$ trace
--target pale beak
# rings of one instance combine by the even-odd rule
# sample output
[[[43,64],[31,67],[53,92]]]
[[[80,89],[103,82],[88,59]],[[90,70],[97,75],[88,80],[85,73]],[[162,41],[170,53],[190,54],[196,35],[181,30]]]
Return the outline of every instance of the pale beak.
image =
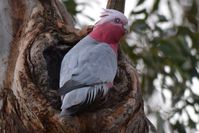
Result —
[[[129,32],[129,28],[128,24],[124,25],[123,26],[124,30],[125,28],[125,33],[128,34]]]

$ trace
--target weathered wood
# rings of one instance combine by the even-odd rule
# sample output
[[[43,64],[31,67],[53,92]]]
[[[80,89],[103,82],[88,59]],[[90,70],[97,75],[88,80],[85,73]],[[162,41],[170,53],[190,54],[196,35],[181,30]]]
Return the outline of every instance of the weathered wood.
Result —
[[[124,13],[125,4],[125,0],[108,0],[108,2],[106,8],[109,9],[114,9]]]
[[[0,4],[0,11],[2,18],[0,22],[0,28],[4,32],[0,38],[2,46],[0,61],[3,67],[1,69],[0,76],[2,80],[0,84],[0,132],[20,133],[24,132],[33,133],[48,132],[57,133],[99,132],[101,133],[105,132],[114,133],[119,132],[123,133],[134,132],[140,132],[147,133],[150,123],[144,113],[142,96],[139,84],[138,75],[132,66],[130,60],[121,52],[119,56],[119,69],[114,84],[115,84],[105,102],[101,105],[94,108],[88,108],[89,112],[80,114],[77,116],[69,118],[63,120],[58,117],[60,105],[60,99],[57,93],[59,78],[59,74],[60,64],[63,57],[68,51],[72,47],[84,36],[89,32],[90,28],[86,28],[82,30],[75,29],[70,15],[59,0],[51,0],[47,1],[41,0],[25,0],[10,1],[2,0]],[[123,11],[125,1],[109,0],[107,7]],[[7,32],[5,27],[9,27]]]
[[[56,10],[56,12],[52,9],[59,8],[57,5],[50,1],[41,1],[33,0],[35,1],[28,0],[24,1],[18,0],[20,1],[3,1],[6,3],[2,3],[2,11],[4,8],[6,14],[6,8],[9,10],[8,15],[11,21],[9,27],[11,26],[10,31],[12,37],[6,40],[3,40],[3,45],[9,48],[7,56],[7,65],[4,66],[5,71],[4,83],[1,88],[2,90],[0,98],[2,102],[0,116],[0,132],[40,132],[45,132],[49,130],[51,132],[65,132],[64,128],[57,118],[53,117],[59,110],[54,109],[53,102],[48,99],[53,98],[59,98],[50,95],[54,88],[47,89],[48,87],[48,73],[46,61],[43,52],[49,47],[53,46],[58,49],[66,49],[69,47],[63,43],[60,45],[61,40],[73,46],[80,38],[76,29],[74,29],[72,23],[65,18],[58,15],[60,10]],[[5,24],[7,20],[3,18],[3,23]],[[68,128],[67,131],[74,130],[73,128]],[[7,45],[6,41],[11,43]],[[66,23],[68,27],[65,27]]]

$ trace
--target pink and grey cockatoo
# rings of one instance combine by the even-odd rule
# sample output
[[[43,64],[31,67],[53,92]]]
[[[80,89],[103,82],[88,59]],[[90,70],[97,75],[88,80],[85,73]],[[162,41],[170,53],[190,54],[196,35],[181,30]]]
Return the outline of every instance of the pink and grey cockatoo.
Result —
[[[99,99],[103,99],[113,84],[113,81],[115,77],[117,69],[117,58],[119,43],[120,40],[125,34],[128,21],[126,17],[121,12],[111,9],[105,9],[101,16],[101,18],[94,26],[93,30],[84,38],[75,45],[64,57],[61,64],[60,77],[60,88],[58,91],[61,96],[62,104],[61,108],[62,110],[60,115],[62,116],[66,115],[67,116],[73,115],[79,112],[79,110],[83,108],[97,100],[100,101]]]

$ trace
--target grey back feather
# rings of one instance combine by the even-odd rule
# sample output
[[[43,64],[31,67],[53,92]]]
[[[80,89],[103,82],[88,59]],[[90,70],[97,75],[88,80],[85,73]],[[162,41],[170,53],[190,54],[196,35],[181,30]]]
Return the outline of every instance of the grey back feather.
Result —
[[[117,68],[117,57],[116,55],[110,46],[104,43],[100,43],[96,41],[89,36],[87,36],[82,40],[72,49],[67,53],[63,59],[61,66],[60,75],[60,87],[61,87],[67,82],[73,81],[79,84],[88,85],[95,83],[104,82],[112,82],[116,74]],[[72,85],[76,86],[76,84],[75,83]]]
[[[86,103],[88,104],[95,100],[96,96],[100,90],[101,91],[102,91],[103,96],[107,93],[109,88],[103,83],[112,82],[113,82],[117,69],[117,56],[111,47],[105,43],[101,43],[96,41],[89,36],[87,36],[83,39],[67,53],[63,59],[61,66],[60,75],[60,87],[61,89],[65,89],[64,93],[60,94],[64,95],[61,108],[64,109],[70,108],[72,106],[77,105],[82,103]]]

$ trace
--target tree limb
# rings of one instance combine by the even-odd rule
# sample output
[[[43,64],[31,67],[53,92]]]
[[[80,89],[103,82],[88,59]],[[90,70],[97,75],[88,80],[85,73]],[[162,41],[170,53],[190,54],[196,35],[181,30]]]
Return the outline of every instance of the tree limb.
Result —
[[[0,99],[3,99],[1,107],[0,118],[1,131],[14,132],[53,132],[65,133],[68,132],[101,132],[99,133],[107,132],[111,133],[119,132],[123,133],[134,132],[148,132],[149,126],[149,122],[144,113],[142,96],[139,83],[138,76],[129,59],[121,52],[119,56],[119,69],[115,81],[114,80],[115,85],[111,90],[107,99],[103,104],[94,108],[87,113],[83,113],[77,116],[69,118],[63,121],[58,117],[60,105],[60,99],[57,93],[59,78],[59,73],[61,61],[63,57],[68,51],[72,47],[84,36],[89,32],[88,29],[81,30],[75,29],[70,16],[59,1],[49,0],[50,1],[36,0],[25,0],[27,1],[17,0],[19,1],[10,2],[10,10],[17,13],[12,19],[13,29],[13,37],[11,42],[10,51],[6,76]],[[124,10],[124,1],[113,1],[110,0],[107,7],[116,9],[122,11]],[[19,28],[19,26],[18,19],[21,25]]]
[[[124,13],[125,4],[125,0],[108,0],[108,2],[106,8],[109,9],[114,9]]]

